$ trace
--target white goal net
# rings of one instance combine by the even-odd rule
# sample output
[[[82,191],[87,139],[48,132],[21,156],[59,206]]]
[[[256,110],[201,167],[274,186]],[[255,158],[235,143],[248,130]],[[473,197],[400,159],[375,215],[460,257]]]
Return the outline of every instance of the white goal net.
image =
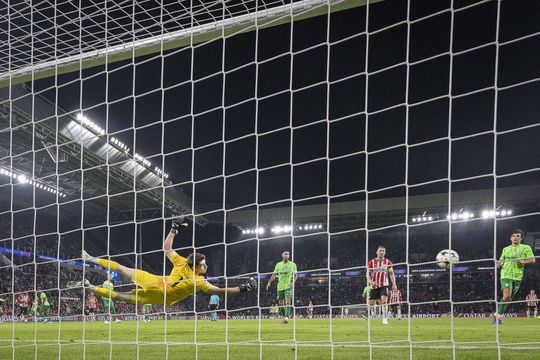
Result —
[[[341,0],[232,0],[218,1],[0,0],[0,359],[211,359],[380,359],[389,357],[432,360],[435,349],[440,359],[533,358],[540,349],[535,291],[540,292],[540,269],[534,253],[540,250],[540,31],[540,4],[534,0]],[[162,277],[174,269],[164,242],[175,219],[185,214],[188,227],[181,227],[171,246],[184,258],[196,252],[206,255],[206,280],[215,287],[230,289],[215,307],[210,292],[194,291],[167,305],[135,295],[149,290],[122,268],[137,269]],[[72,285],[85,280],[100,287],[109,280],[115,294],[134,294],[132,299],[114,295],[112,303],[92,288]],[[111,263],[82,259],[82,251]],[[258,287],[245,291],[252,276]]]

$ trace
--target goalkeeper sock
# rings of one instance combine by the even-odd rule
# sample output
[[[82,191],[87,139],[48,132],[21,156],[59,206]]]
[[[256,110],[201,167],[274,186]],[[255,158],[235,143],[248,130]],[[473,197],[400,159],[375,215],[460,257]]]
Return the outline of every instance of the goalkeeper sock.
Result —
[[[116,270],[118,269],[119,263],[116,262],[111,260],[101,259],[95,259],[94,262],[95,263],[105,268],[105,269]]]
[[[499,315],[503,315],[507,308],[508,308],[509,304],[505,301],[502,298],[498,306],[498,313]]]
[[[116,299],[118,295],[116,294],[118,293],[112,290],[100,287],[96,287],[93,291],[94,291],[94,293],[101,297],[105,298]]]

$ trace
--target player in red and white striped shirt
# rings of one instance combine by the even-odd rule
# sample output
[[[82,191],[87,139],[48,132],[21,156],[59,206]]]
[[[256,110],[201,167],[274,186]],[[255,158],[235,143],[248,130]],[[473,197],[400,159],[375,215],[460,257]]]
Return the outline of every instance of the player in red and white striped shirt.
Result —
[[[389,259],[385,259],[386,250],[384,246],[379,245],[377,249],[377,257],[369,261],[366,276],[369,284],[371,288],[369,296],[369,300],[368,304],[370,308],[374,306],[377,300],[380,300],[382,308],[383,324],[388,324],[387,289],[390,279],[392,290],[397,290],[394,273],[392,267],[392,263]]]
[[[397,319],[401,321],[401,311],[402,295],[400,291],[401,290],[395,290],[391,289],[393,290],[388,291],[389,303],[389,305],[393,313],[395,309],[397,314]]]
[[[20,321],[23,322],[27,322],[26,316],[27,316],[29,308],[29,304],[30,298],[28,294],[26,293],[22,293],[18,295],[17,303],[19,308],[19,313]]]
[[[531,289],[529,294],[526,296],[527,306],[528,306],[527,311],[527,317],[531,317],[531,311],[534,312],[534,317],[538,316],[537,315],[537,307],[538,299],[535,290]]]

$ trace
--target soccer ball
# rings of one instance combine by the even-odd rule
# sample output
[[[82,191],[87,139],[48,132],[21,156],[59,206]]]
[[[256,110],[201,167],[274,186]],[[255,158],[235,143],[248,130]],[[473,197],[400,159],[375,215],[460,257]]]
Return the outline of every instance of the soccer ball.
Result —
[[[459,256],[457,252],[453,250],[445,249],[446,250],[442,250],[437,254],[436,258],[437,264],[440,268],[449,268],[454,264],[458,262],[459,262]]]

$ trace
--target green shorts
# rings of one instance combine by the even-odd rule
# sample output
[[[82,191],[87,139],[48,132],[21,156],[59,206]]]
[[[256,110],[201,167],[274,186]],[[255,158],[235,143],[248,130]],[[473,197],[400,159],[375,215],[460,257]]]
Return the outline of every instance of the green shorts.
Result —
[[[103,298],[103,302],[104,306],[103,309],[104,313],[117,314],[116,309],[113,301]]]
[[[518,292],[521,282],[521,280],[516,280],[505,278],[501,279],[500,280],[501,290],[504,289],[510,288],[512,291],[512,297]]]
[[[42,316],[46,316],[50,315],[50,309],[51,309],[50,305],[42,305],[39,311],[41,315]]]
[[[277,299],[279,300],[283,300],[292,299],[292,289],[290,288],[282,290],[278,290],[277,295]]]

